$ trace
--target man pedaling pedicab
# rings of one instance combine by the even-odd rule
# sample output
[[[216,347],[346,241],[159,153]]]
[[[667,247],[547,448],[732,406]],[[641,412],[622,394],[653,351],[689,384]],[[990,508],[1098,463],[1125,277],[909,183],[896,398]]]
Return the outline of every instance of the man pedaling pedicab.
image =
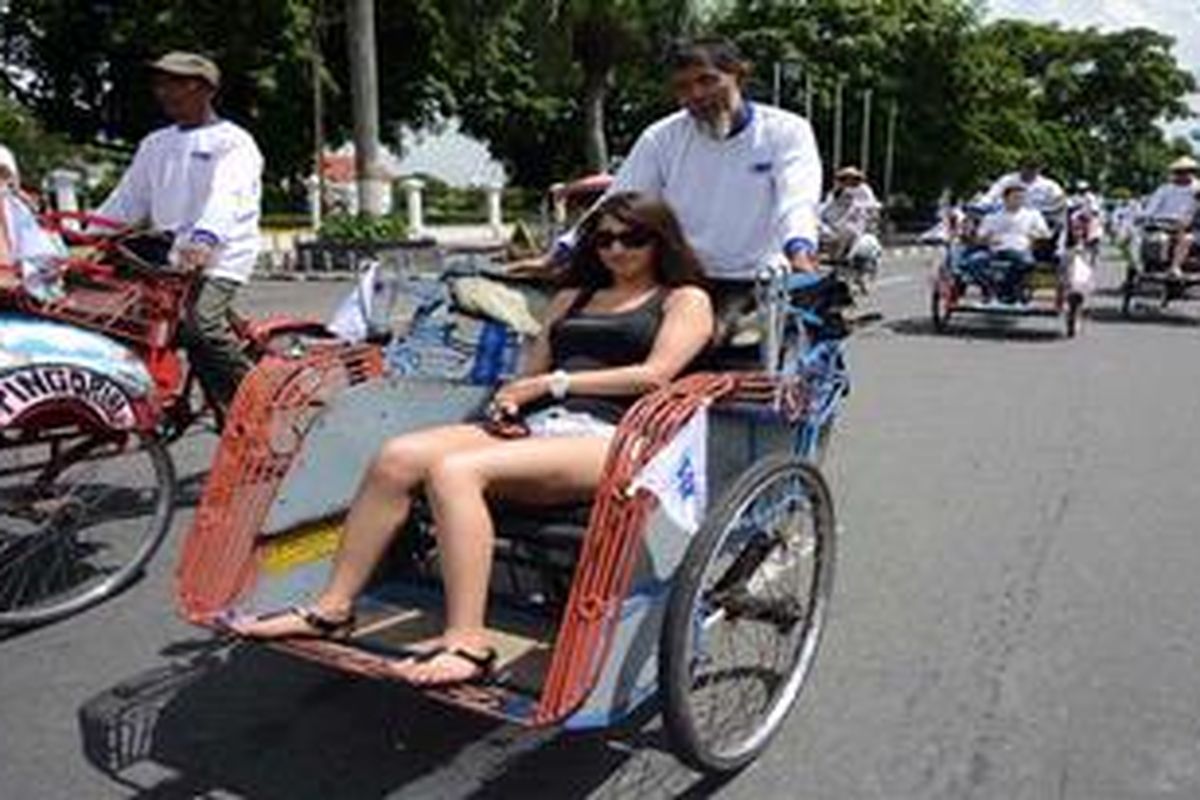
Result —
[[[662,199],[673,209],[711,284],[721,335],[741,325],[755,305],[755,280],[764,264],[787,263],[793,270],[811,272],[816,270],[822,167],[812,128],[806,119],[782,109],[745,99],[742,90],[751,67],[731,42],[716,37],[675,43],[668,55],[669,86],[681,109],[645,128],[619,169],[608,192],[639,191]],[[570,256],[576,237],[570,232],[556,243],[553,253],[532,263],[534,271],[547,271]]]
[[[1197,175],[1200,171],[1200,163],[1189,157],[1180,157],[1169,166],[1169,180],[1157,188],[1147,201],[1141,212],[1141,223],[1147,226],[1156,225],[1167,229],[1171,237],[1170,256],[1168,275],[1177,279],[1183,277],[1183,267],[1196,240],[1194,229],[1200,207],[1197,197],[1200,187]]]
[[[1009,303],[1019,302],[1026,277],[1035,267],[1034,247],[1036,243],[1051,238],[1052,232],[1041,213],[1027,206],[1025,200],[1026,189],[1020,182],[1009,184],[1002,192],[1003,207],[984,216],[975,232],[976,243],[984,247],[963,255],[962,268],[978,282],[987,297],[993,289],[1001,301]],[[1006,267],[1003,280],[998,286],[993,286],[988,267],[995,262],[1003,262]]]
[[[146,226],[171,237],[169,261],[180,269],[202,271],[199,287],[180,329],[181,338],[205,393],[218,409],[220,420],[251,364],[231,326],[228,313],[239,287],[248,281],[258,258],[261,181],[263,158],[252,136],[239,126],[218,116],[212,104],[220,86],[220,73],[215,63],[195,53],[171,52],[151,64],[155,99],[173,124],[150,133],[140,142],[133,161],[97,214],[130,226]]]
[[[858,259],[875,260],[879,255],[879,243],[871,233],[878,221],[881,205],[862,171],[854,166],[844,166],[835,173],[835,187],[820,207],[821,245],[835,261],[854,261]]]
[[[993,183],[985,195],[984,202],[997,206],[1003,204],[1005,191],[1009,186],[1018,185],[1024,189],[1023,201],[1025,205],[1041,213],[1048,224],[1053,228],[1059,224],[1061,215],[1065,208],[1066,194],[1062,186],[1056,181],[1043,174],[1040,158],[1026,157],[1022,161],[1018,171],[1004,175]]]
[[[413,655],[393,665],[397,677],[420,685],[446,685],[487,678],[497,657],[485,621],[494,530],[487,498],[536,505],[589,501],[598,487],[616,424],[639,396],[666,384],[683,372],[711,341],[714,317],[698,263],[669,207],[653,197],[624,191],[608,196],[580,226],[560,291],[552,298],[542,332],[526,356],[523,375],[496,391],[484,422],[448,425],[402,435],[385,443],[367,471],[349,511],[330,580],[312,605],[227,622],[234,632],[256,639],[348,636],[355,623],[354,602],[409,516],[414,494],[423,489],[432,511],[446,599],[446,626],[441,636],[413,647]]]

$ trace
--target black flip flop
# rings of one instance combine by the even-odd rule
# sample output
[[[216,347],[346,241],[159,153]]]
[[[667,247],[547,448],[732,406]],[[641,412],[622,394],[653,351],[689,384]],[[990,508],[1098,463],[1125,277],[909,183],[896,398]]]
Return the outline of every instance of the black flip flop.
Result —
[[[417,663],[427,663],[442,655],[450,655],[465,660],[477,668],[479,672],[470,677],[430,683],[413,684],[423,688],[442,688],[459,685],[486,683],[492,677],[499,654],[493,647],[488,647],[481,655],[462,648],[439,646],[431,649],[411,653],[407,659]]]
[[[310,607],[292,606],[287,608],[253,616],[253,620],[257,622],[266,621],[285,616],[296,616],[313,630],[309,632],[299,632],[278,636],[259,636],[241,633],[230,626],[232,632],[249,639],[264,641],[276,640],[315,639],[346,640],[353,633],[357,618],[352,611],[346,618],[338,620],[327,618]]]

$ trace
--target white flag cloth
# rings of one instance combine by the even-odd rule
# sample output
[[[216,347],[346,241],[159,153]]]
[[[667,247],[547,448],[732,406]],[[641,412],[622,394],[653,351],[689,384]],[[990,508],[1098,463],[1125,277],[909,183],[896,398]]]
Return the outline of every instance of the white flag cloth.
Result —
[[[634,478],[631,486],[632,490],[645,489],[653,493],[670,518],[689,533],[695,533],[701,522],[708,504],[707,465],[708,418],[706,408],[700,408],[668,444],[648,462]]]
[[[341,302],[336,309],[327,327],[340,338],[349,342],[360,342],[366,339],[369,331],[369,324],[372,317],[372,308],[375,298],[377,274],[379,270],[379,262],[372,260],[362,273],[356,286]]]

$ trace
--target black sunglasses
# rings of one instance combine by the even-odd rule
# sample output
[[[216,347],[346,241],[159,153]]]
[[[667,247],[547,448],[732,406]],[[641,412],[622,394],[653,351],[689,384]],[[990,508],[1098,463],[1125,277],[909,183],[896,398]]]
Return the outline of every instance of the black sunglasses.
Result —
[[[636,249],[646,247],[654,242],[655,236],[651,231],[637,228],[631,228],[620,232],[604,230],[598,232],[593,236],[593,241],[597,249],[610,249],[618,240],[625,249]]]

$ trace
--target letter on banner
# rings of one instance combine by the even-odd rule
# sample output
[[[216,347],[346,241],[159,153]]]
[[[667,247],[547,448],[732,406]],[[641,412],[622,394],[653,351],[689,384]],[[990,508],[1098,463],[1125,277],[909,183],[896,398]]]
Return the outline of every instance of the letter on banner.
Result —
[[[696,533],[708,504],[707,461],[708,422],[706,408],[700,408],[668,444],[646,464],[631,483],[631,490],[645,489],[654,494],[670,518],[689,533]]]

